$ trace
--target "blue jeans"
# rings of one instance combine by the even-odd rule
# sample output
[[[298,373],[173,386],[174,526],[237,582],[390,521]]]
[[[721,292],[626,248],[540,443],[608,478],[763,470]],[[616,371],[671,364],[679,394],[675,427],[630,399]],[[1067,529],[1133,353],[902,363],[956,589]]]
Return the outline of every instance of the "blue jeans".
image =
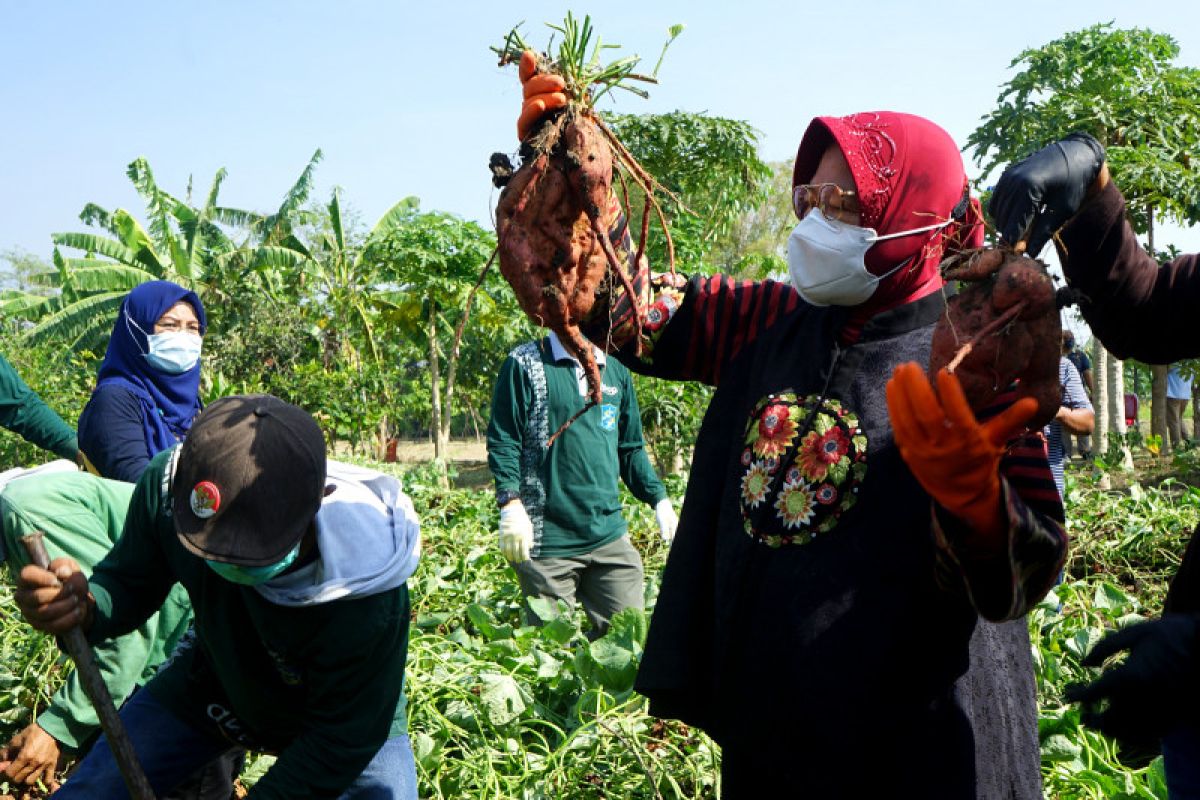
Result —
[[[161,704],[147,691],[138,691],[123,707],[120,716],[148,779],[156,795],[163,795],[202,766],[217,758],[231,747],[229,742],[209,735],[186,724]],[[339,800],[417,800],[415,764],[408,736],[400,735],[387,740],[361,774]],[[105,736],[101,737],[55,796],[56,800],[127,800],[129,795]]]
[[[1200,800],[1200,725],[1185,725],[1162,739],[1162,750],[1170,800]]]

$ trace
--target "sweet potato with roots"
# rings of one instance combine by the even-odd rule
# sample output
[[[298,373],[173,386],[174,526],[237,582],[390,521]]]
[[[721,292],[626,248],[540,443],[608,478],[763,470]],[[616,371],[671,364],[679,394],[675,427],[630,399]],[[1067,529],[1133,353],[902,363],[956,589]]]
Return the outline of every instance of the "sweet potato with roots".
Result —
[[[598,43],[589,57],[585,55],[592,35],[589,18],[577,22],[569,13],[563,26],[550,26],[564,35],[556,60],[540,53],[532,82],[544,75],[562,75],[569,104],[563,109],[548,115],[523,145],[524,163],[510,176],[506,176],[496,212],[499,266],[523,310],[535,324],[552,329],[584,368],[590,401],[550,437],[551,443],[579,416],[601,401],[601,377],[591,346],[579,328],[596,306],[597,293],[622,288],[632,297],[636,296],[627,264],[622,263],[609,236],[610,206],[616,202],[611,183],[617,168],[642,190],[646,198],[635,264],[644,250],[650,211],[654,208],[665,232],[664,218],[653,193],[657,185],[595,112],[595,99],[614,87],[645,95],[644,91],[625,85],[628,80],[654,81],[653,76],[634,75],[635,55],[601,67]],[[498,51],[501,66],[518,61],[529,49],[514,29]],[[644,310],[634,302],[639,329]],[[672,40],[682,28],[671,28]]]
[[[942,264],[942,277],[963,282],[959,292],[947,301],[947,308],[934,330],[929,368],[931,376],[944,367],[957,376],[972,407],[978,411],[989,405],[1015,381],[1019,397],[1034,397],[1039,409],[1028,425],[1036,430],[1052,420],[1062,403],[1059,373],[1061,326],[1052,279],[1041,262],[1006,249],[984,249],[965,253]]]

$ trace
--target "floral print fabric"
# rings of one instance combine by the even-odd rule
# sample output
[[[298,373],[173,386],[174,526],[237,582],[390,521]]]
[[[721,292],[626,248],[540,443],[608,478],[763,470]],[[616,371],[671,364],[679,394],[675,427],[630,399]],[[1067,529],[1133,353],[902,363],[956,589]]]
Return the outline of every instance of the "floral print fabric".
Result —
[[[832,531],[856,501],[858,488],[866,472],[867,440],[856,416],[838,401],[784,391],[768,395],[755,406],[747,426],[741,460],[744,469],[740,487],[740,501],[746,534],[772,547],[809,543],[819,535]]]

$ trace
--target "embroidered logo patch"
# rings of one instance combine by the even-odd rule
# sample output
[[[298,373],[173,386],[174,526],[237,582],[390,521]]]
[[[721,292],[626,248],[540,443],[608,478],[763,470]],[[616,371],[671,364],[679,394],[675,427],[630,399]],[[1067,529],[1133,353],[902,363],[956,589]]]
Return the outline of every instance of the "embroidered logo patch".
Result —
[[[221,500],[220,492],[217,486],[209,481],[201,481],[194,486],[191,492],[189,502],[192,513],[198,518],[207,519],[215,515],[220,508]]]
[[[740,460],[744,469],[740,487],[740,501],[746,534],[773,547],[789,544],[807,544],[819,535],[831,531],[857,500],[858,487],[865,473],[867,441],[856,416],[832,398],[818,404],[818,397],[799,397],[794,393],[786,391],[768,395],[752,410]]]
[[[600,425],[603,430],[608,431],[612,431],[616,430],[617,424],[617,406],[610,404],[604,404],[600,407],[601,411],[601,416]]]

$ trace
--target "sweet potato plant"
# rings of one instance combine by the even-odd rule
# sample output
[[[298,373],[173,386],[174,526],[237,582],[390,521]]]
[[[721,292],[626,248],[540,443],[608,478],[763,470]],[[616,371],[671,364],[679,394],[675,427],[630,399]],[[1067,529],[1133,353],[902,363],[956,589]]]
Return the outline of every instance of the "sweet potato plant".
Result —
[[[580,413],[601,400],[600,374],[591,347],[579,329],[597,305],[598,293],[612,294],[620,289],[636,297],[628,265],[618,255],[608,231],[617,216],[619,202],[613,190],[614,175],[637,185],[645,198],[634,264],[642,261],[652,209],[667,230],[655,193],[657,185],[604,122],[596,108],[596,100],[617,88],[646,96],[633,82],[656,82],[654,77],[633,72],[640,58],[631,55],[603,65],[600,58],[606,48],[595,35],[588,16],[579,21],[569,12],[562,26],[549,26],[562,37],[556,51],[535,53],[514,28],[497,51],[501,65],[519,62],[522,79],[535,87],[553,74],[564,78],[567,107],[547,114],[523,145],[523,163],[507,181],[496,209],[499,263],[523,310],[536,324],[551,329],[586,370],[590,401]],[[683,28],[677,25],[670,30],[671,41]],[[573,419],[551,436],[552,441]]]

